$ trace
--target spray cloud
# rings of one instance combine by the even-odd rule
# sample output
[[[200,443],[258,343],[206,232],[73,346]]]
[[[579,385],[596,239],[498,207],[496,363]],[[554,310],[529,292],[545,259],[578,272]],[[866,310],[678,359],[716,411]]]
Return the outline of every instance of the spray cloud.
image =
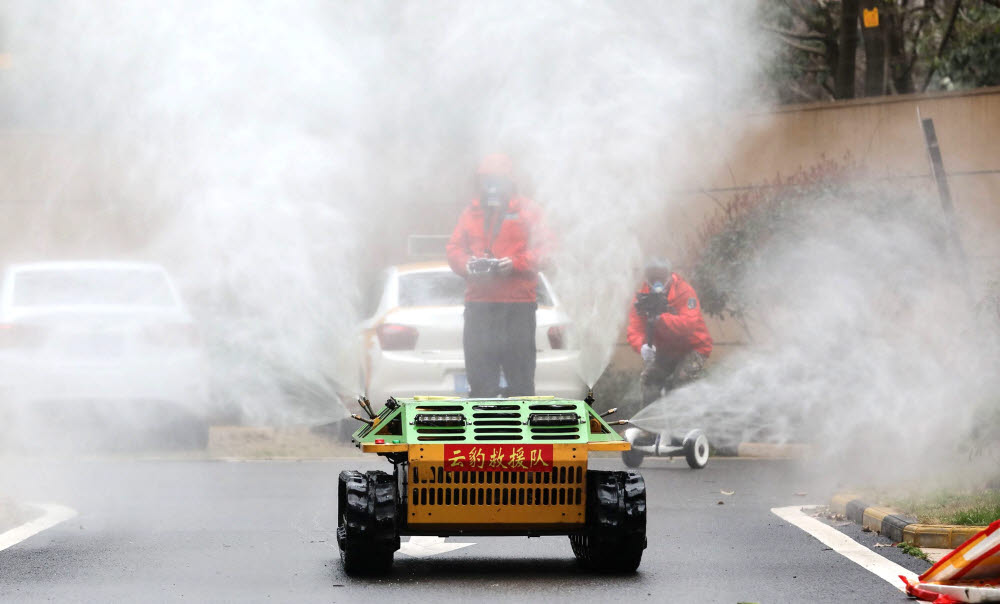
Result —
[[[378,242],[402,239],[424,203],[454,203],[441,233],[450,229],[476,161],[485,152],[505,150],[516,158],[523,188],[543,205],[561,244],[553,264],[557,291],[575,321],[584,354],[582,376],[592,384],[608,362],[641,256],[635,233],[666,212],[663,192],[686,178],[675,166],[685,157],[683,126],[743,101],[756,72],[749,3],[733,1],[700,6],[689,3],[511,3],[364,5],[317,2],[244,5],[230,2],[132,3],[110,6],[77,1],[53,12],[30,2],[12,3],[5,18],[15,59],[12,111],[16,118],[75,141],[82,153],[50,181],[34,170],[28,188],[48,203],[39,220],[44,224],[83,198],[93,203],[78,226],[92,235],[60,240],[42,249],[49,255],[138,254],[167,263],[199,310],[216,360],[216,387],[241,405],[247,419],[267,421],[337,416],[339,406],[288,403],[288,389],[313,390],[329,401],[333,392],[358,390],[354,328],[358,286],[383,261]],[[16,252],[22,256],[40,251],[29,240]]]
[[[505,151],[515,157],[523,190],[543,205],[560,244],[553,262],[555,288],[577,328],[584,380],[592,384],[605,368],[622,324],[642,255],[675,252],[667,191],[695,183],[715,166],[688,157],[698,122],[745,105],[759,69],[750,2],[708,3],[431,2],[404,4],[186,2],[62,3],[59,11],[27,1],[7,3],[4,27],[14,65],[7,83],[9,121],[65,142],[48,149],[20,141],[23,152],[4,158],[4,198],[35,201],[7,241],[7,257],[137,255],[167,263],[200,314],[215,360],[217,389],[239,404],[249,422],[315,419],[343,414],[332,394],[358,390],[354,328],[358,288],[367,275],[389,260],[384,244],[406,237],[415,218],[433,207],[443,217],[438,232],[451,229],[477,159],[486,152]],[[967,313],[951,287],[936,287],[950,274],[936,246],[910,222],[862,216],[838,206],[802,220],[814,227],[774,241],[746,282],[767,309],[768,338],[744,355],[733,356],[709,379],[678,392],[644,416],[654,425],[657,412],[736,415],[737,421],[718,426],[742,438],[766,421],[771,434],[793,438],[792,427],[805,425],[836,454],[849,449],[846,443],[875,440],[868,427],[897,416],[939,418],[943,401],[977,401],[996,384],[982,378],[981,366],[996,350],[973,347]],[[929,437],[929,422],[902,423],[916,439]],[[958,405],[948,411],[967,424],[972,405]],[[833,420],[829,408],[847,404]]]
[[[706,379],[671,393],[638,414],[634,422],[654,431],[701,422],[717,444],[770,440],[813,443],[832,469],[858,480],[861,469],[870,472],[859,479],[968,479],[990,459],[977,458],[969,468],[967,439],[979,414],[999,385],[992,369],[1000,356],[996,318],[979,313],[963,287],[960,262],[950,252],[939,203],[921,183],[881,182],[861,178],[824,189],[813,188],[785,199],[785,208],[771,209],[781,226],[755,253],[739,287],[752,302],[756,340],[750,347],[723,360]]]

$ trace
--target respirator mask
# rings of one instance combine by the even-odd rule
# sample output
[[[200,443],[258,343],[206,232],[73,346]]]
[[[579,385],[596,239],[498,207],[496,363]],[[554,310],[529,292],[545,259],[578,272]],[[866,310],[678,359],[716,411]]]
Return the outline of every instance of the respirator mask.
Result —
[[[513,183],[508,179],[503,177],[493,176],[482,176],[479,181],[480,191],[480,200],[483,205],[492,209],[498,208],[507,205],[513,194]]]

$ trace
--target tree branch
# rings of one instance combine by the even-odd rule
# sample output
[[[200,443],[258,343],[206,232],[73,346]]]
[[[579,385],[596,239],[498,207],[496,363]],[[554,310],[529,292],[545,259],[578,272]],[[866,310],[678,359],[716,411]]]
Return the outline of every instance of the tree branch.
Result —
[[[912,52],[907,56],[904,42],[903,53],[906,56],[905,65],[903,73],[909,75],[913,70],[919,57],[919,41],[924,27],[930,20],[926,14],[916,20],[916,26],[912,36]]]
[[[783,37],[781,39],[784,43],[793,48],[800,50],[804,52],[810,53],[821,56],[826,56],[824,51]]]
[[[791,12],[801,19],[805,20],[808,16],[800,4],[796,2],[792,2],[791,0],[782,0],[782,4],[784,4],[789,10]]]
[[[958,13],[960,9],[962,0],[954,0],[948,23],[944,32],[934,60],[931,64],[922,87],[922,92],[926,90],[936,70],[938,61],[941,57],[952,34]]]
[[[788,83],[790,91],[796,94],[804,100],[810,102],[816,102],[822,100],[821,98],[804,90],[803,88],[793,81],[791,81]]]
[[[911,16],[918,13],[923,12],[929,12],[939,19],[939,17],[935,8],[930,6],[917,6],[910,8],[903,11],[904,16]]]
[[[791,13],[805,23],[810,27],[814,27],[815,23],[815,17],[811,15],[797,2],[793,2],[790,0],[783,0],[783,4],[788,8]]]
[[[836,99],[836,95],[835,95],[833,87],[829,85],[827,80],[830,78],[825,78],[820,84],[824,90],[828,93],[831,99]]]
[[[809,40],[818,41],[826,43],[829,42],[829,38],[823,34],[809,33],[803,34],[764,25],[760,27],[767,31],[791,38],[802,40]]]

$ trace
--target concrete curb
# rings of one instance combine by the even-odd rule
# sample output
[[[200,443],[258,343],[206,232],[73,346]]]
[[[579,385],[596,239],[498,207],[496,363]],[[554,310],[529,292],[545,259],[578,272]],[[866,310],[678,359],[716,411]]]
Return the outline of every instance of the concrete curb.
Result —
[[[831,499],[830,510],[834,513],[843,515],[853,522],[889,538],[894,542],[903,542],[923,548],[954,549],[985,528],[981,526],[935,525],[917,523],[917,519],[903,514],[891,508],[871,505],[858,498],[856,494],[847,493],[834,495]]]
[[[782,444],[747,442],[742,442],[735,445],[713,445],[714,455],[721,457],[742,457],[776,459],[799,459],[809,457],[812,451],[812,446],[807,444]]]
[[[759,443],[751,442],[742,442],[737,447],[737,455],[741,457],[774,458],[785,458],[800,459],[810,456],[812,449],[811,445],[790,443],[786,444]]]
[[[281,459],[298,458],[321,459],[335,457],[346,457],[361,456],[356,448],[348,442],[342,442],[334,434],[314,430],[311,426],[299,425],[282,427],[266,426],[210,426],[206,455],[212,459]]]

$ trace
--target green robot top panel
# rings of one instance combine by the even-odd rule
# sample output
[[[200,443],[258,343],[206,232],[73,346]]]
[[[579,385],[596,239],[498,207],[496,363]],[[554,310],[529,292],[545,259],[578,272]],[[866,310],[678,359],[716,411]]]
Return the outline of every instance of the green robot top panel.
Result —
[[[428,397],[415,397],[402,399],[390,399],[375,417],[371,425],[365,425],[354,433],[353,439],[357,444],[381,441],[387,444],[449,443],[576,443],[618,441],[623,440],[585,401],[539,397],[499,399],[471,399]]]

